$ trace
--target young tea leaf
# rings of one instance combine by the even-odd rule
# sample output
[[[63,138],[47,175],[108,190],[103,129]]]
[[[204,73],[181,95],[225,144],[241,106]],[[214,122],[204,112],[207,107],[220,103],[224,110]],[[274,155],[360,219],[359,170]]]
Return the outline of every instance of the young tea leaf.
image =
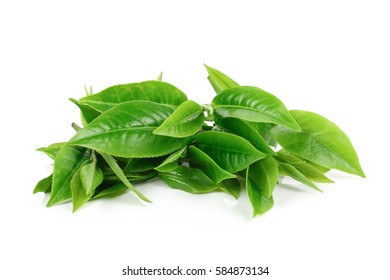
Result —
[[[92,197],[93,193],[87,194],[82,182],[80,175],[80,170],[79,168],[74,174],[71,180],[71,192],[72,194],[73,212],[77,211],[81,206],[82,206]]]
[[[261,190],[259,189],[249,175],[249,169],[247,169],[246,178],[246,190],[247,194],[252,206],[253,210],[253,216],[255,216],[263,214],[270,210],[273,206],[274,205],[273,196],[269,197],[269,198],[262,194]]]
[[[365,177],[364,173],[360,165],[358,157],[355,150],[346,134],[335,124],[322,116],[312,112],[304,111],[294,110],[290,112],[302,128],[300,132],[291,130],[280,126],[276,126],[271,130],[276,139],[284,149],[301,157],[311,161],[319,165],[332,169],[336,169],[363,177]]]
[[[205,118],[203,112],[203,108],[192,100],[188,100],[183,103],[157,128],[153,132],[154,134],[179,138],[182,138],[194,135],[194,134],[200,130],[204,122]]]
[[[147,202],[152,202],[147,198],[134,187],[129,181],[123,171],[119,166],[113,157],[109,155],[104,153],[100,153],[100,154],[104,159],[116,175],[122,182],[124,184],[138,196],[138,197]]]
[[[80,104],[89,106],[100,112],[104,112],[119,104],[129,101],[139,101],[139,100],[156,102],[156,103],[168,105],[176,107],[188,99],[183,92],[174,86],[168,83],[159,81],[144,81],[146,82],[117,85],[110,87],[98,93],[84,97],[79,100]]]
[[[320,189],[310,180],[303,174],[297,169],[293,166],[289,164],[282,162],[278,162],[279,170],[280,174],[288,176],[303,184],[308,186],[318,191],[322,192],[322,190]]]
[[[300,131],[300,127],[280,100],[273,95],[257,87],[245,86],[240,86],[223,91],[213,99],[212,104],[215,113],[223,117],[230,117],[239,118],[243,120],[255,122],[275,123],[295,130]]]
[[[252,145],[260,151],[266,154],[273,155],[277,154],[268,146],[263,137],[257,132],[255,128],[245,121],[237,118],[223,118],[215,117],[214,119],[217,125],[221,127],[225,130],[234,134],[242,137],[249,141]]]
[[[178,161],[183,154],[186,150],[186,146],[178,151],[172,154],[161,163],[158,167],[154,168],[156,170],[160,172],[168,172],[172,171],[178,167]]]
[[[142,172],[150,170],[155,168],[162,164],[166,159],[165,155],[164,157],[144,158],[133,158],[129,159],[126,165],[123,169],[124,173],[126,174],[132,172]]]
[[[267,144],[273,147],[277,147],[277,143],[271,132],[271,128],[276,125],[268,123],[251,122],[247,121],[247,123],[251,125],[263,138],[266,142]]]
[[[92,197],[93,199],[102,197],[109,196],[118,195],[124,193],[128,190],[129,190],[127,186],[122,183],[118,183],[116,184],[105,188],[100,191],[97,189],[93,197]]]
[[[93,151],[92,153],[92,162],[88,163],[81,167],[79,176],[83,186],[87,195],[91,195],[96,188],[97,187],[102,183],[103,179],[103,173],[101,169],[97,166],[97,160],[95,155]]]
[[[218,185],[214,183],[211,179],[198,169],[179,166],[175,170],[168,172],[164,172],[159,174],[160,179],[164,181],[166,184],[172,188],[182,190],[191,193],[196,194],[200,194],[207,193],[219,190]]]
[[[283,149],[279,151],[278,150],[277,156],[276,158],[280,161],[287,163],[293,166],[310,180],[314,182],[327,183],[333,183],[333,181],[328,178],[320,171],[313,166],[297,157]]]
[[[205,131],[197,134],[195,138],[197,147],[205,153],[211,158],[223,169],[231,173],[234,173],[244,169],[252,163],[260,159],[265,157],[265,155],[252,146],[248,141],[241,137],[229,133],[213,131]]]
[[[239,84],[218,70],[213,68],[206,65],[204,65],[209,75],[207,78],[215,91],[218,94],[223,91],[230,88],[239,86]]]
[[[252,185],[256,185],[260,189],[262,193],[265,197],[270,198],[272,194],[277,183],[278,179],[279,172],[277,163],[271,156],[267,156],[267,157],[252,164],[248,168],[249,177],[252,181]]]
[[[60,149],[64,146],[65,142],[58,142],[60,143],[55,143],[50,145],[47,147],[38,148],[37,151],[40,151],[45,153],[51,158],[54,160],[56,157]]]
[[[332,169],[324,167],[313,162],[306,159],[302,158],[298,156],[297,157],[299,158],[315,168],[319,171],[324,174],[325,173],[329,172]]]
[[[217,184],[224,180],[231,178],[236,178],[236,176],[224,170],[220,167],[205,153],[201,150],[193,146],[188,146],[188,157],[191,168],[192,167],[200,169],[202,171]]]
[[[173,113],[174,109],[168,106],[147,101],[133,101],[120,104],[110,110],[105,112],[86,127],[82,129],[70,140],[70,144],[86,147],[105,153],[116,156],[128,158],[151,157],[157,157],[169,154],[183,148],[190,140],[190,138],[176,138],[157,135],[153,134],[153,130],[160,126],[167,117]]]
[[[102,113],[98,111],[86,104],[80,103],[76,100],[72,98],[69,98],[70,101],[80,108],[81,120],[84,126],[88,125],[91,122],[101,114]]]
[[[238,199],[241,191],[241,187],[240,182],[235,178],[231,178],[233,179],[229,179],[222,181],[219,185],[219,189],[226,193],[227,193]]]
[[[51,175],[39,181],[33,191],[33,194],[40,192],[46,192],[51,188],[52,182],[52,173]]]
[[[56,204],[71,198],[71,180],[75,172],[80,169],[83,164],[89,159],[91,151],[82,147],[77,147],[67,144],[65,144],[58,153],[55,160],[54,164],[53,179],[51,195],[46,207],[50,207]]]

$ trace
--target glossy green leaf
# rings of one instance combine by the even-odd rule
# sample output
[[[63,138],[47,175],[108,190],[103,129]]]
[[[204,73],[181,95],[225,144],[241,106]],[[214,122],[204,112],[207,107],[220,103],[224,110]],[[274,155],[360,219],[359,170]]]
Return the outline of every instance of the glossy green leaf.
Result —
[[[40,151],[46,153],[50,158],[55,159],[60,149],[64,146],[65,142],[58,142],[60,143],[55,143],[50,145],[47,147],[38,148],[37,151]]]
[[[52,174],[45,178],[44,178],[38,182],[36,186],[33,191],[34,194],[40,192],[46,192],[51,188],[52,182]]]
[[[280,174],[288,176],[303,184],[308,186],[318,191],[322,192],[322,190],[317,187],[314,183],[298,170],[298,169],[291,165],[283,162],[278,162],[279,170]]]
[[[100,153],[100,154],[104,159],[110,167],[115,174],[122,182],[124,184],[131,190],[141,199],[147,202],[152,202],[147,198],[134,187],[126,177],[126,176],[123,171],[112,156],[109,155],[104,153]]]
[[[250,122],[247,121],[248,125],[249,124],[261,135],[268,145],[275,147],[277,146],[277,143],[271,132],[271,128],[276,125],[268,123]]]
[[[270,198],[278,181],[279,170],[276,162],[272,156],[267,156],[267,157],[252,164],[248,167],[249,176],[253,183],[261,190],[262,194],[268,198]]]
[[[123,170],[125,174],[129,173],[130,172],[142,172],[150,170],[156,168],[166,160],[166,157],[156,157],[154,158],[133,158],[129,159],[124,169]]]
[[[248,141],[241,137],[229,133],[213,131],[205,131],[196,135],[195,139],[197,143],[197,147],[209,156],[223,169],[231,173],[237,172],[245,168],[255,161],[265,157],[265,155],[252,146]]]
[[[298,156],[299,158],[315,168],[319,171],[323,173],[326,173],[332,169],[328,168],[327,168],[317,164],[313,162],[306,159],[302,158]]]
[[[200,130],[204,122],[205,118],[203,112],[203,108],[192,100],[188,100],[183,103],[157,128],[153,132],[154,134],[173,137],[182,138],[187,137],[193,135]]]
[[[70,101],[76,105],[80,109],[81,119],[84,126],[88,125],[91,122],[101,114],[102,113],[98,111],[86,104],[80,103],[76,100],[72,98],[69,98]]]
[[[124,193],[128,190],[127,186],[122,183],[117,183],[102,190],[98,192],[98,188],[93,198],[93,199],[107,196],[118,195]]]
[[[218,94],[223,91],[230,88],[239,86],[240,85],[226,75],[218,70],[213,68],[206,65],[204,65],[209,75],[208,78],[209,81],[212,86],[217,94]]]
[[[215,113],[223,117],[230,117],[239,118],[243,120],[255,122],[275,123],[295,130],[300,130],[299,126],[281,101],[273,95],[257,87],[245,86],[240,86],[223,91],[213,99],[212,104]]]
[[[83,186],[87,195],[89,195],[102,183],[103,179],[103,173],[101,169],[97,166],[97,162],[96,157],[92,151],[92,161],[89,163],[81,167],[79,176]]]
[[[186,151],[186,147],[183,148],[172,154],[167,158],[157,167],[154,169],[160,172],[168,172],[172,171],[178,167],[178,161],[185,151]]]
[[[203,172],[217,184],[224,180],[231,178],[236,178],[236,176],[224,170],[218,165],[205,153],[201,150],[193,146],[188,146],[188,157],[191,168],[192,167],[200,169]]]
[[[333,183],[333,181],[328,178],[320,171],[313,166],[297,157],[283,149],[277,152],[277,159],[293,166],[310,180],[314,182],[327,183]]]
[[[168,106],[147,101],[133,101],[120,104],[108,111],[104,113],[92,122],[86,127],[80,130],[70,141],[71,144],[86,147],[115,156],[131,158],[146,157],[156,157],[166,155],[176,151],[184,147],[190,140],[189,138],[175,138],[164,136],[156,135],[152,133],[154,129],[161,125],[164,120],[175,110]]]
[[[143,172],[126,174],[126,176],[131,183],[137,183],[146,181],[157,176],[158,176],[158,172],[154,170],[148,170],[150,171]]]
[[[60,150],[57,155],[54,164],[53,179],[51,195],[47,205],[49,207],[66,200],[72,198],[71,189],[71,180],[75,172],[79,170],[84,163],[89,159],[91,151],[82,147],[78,147],[67,144],[65,144]]]
[[[360,165],[358,157],[353,147],[351,142],[345,133],[335,124],[322,116],[315,113],[304,111],[295,110],[290,112],[302,128],[301,132],[294,131],[278,126],[274,127],[271,131],[281,146],[288,151],[322,166],[333,169],[337,169],[349,173],[365,177],[364,173]]]
[[[160,179],[164,181],[166,184],[172,188],[182,190],[190,193],[197,194],[207,193],[219,190],[218,185],[213,182],[208,176],[204,174],[201,170],[193,168],[179,166],[175,170],[168,172],[164,172],[159,174]]]
[[[135,101],[140,100],[156,102],[156,103],[170,105],[175,107],[187,100],[186,95],[180,90],[174,86],[168,83],[159,81],[144,81],[146,82],[117,85],[110,87],[98,93],[84,97],[79,100],[79,104],[87,105],[100,112],[104,112],[121,103],[129,101]]]
[[[71,190],[72,196],[73,212],[77,211],[81,206],[82,206],[92,197],[93,193],[87,194],[82,182],[80,174],[80,172],[81,168],[74,173],[74,174],[71,180]]]
[[[215,117],[214,119],[217,125],[221,127],[227,131],[235,134],[244,138],[249,141],[252,145],[260,151],[266,154],[274,155],[276,154],[269,146],[265,141],[263,137],[257,132],[255,128],[245,121],[235,118],[221,118]]]
[[[219,185],[219,189],[226,193],[227,193],[238,199],[241,191],[241,187],[240,182],[235,178],[231,178],[233,179],[229,179],[222,181]]]
[[[274,205],[273,196],[269,197],[269,198],[262,194],[261,190],[260,190],[254,182],[249,175],[249,169],[247,169],[246,178],[246,190],[247,194],[252,206],[253,210],[253,216],[255,216],[263,214],[270,210],[273,206]]]
[[[154,170],[150,170],[146,172],[138,172],[125,174],[125,175],[127,179],[131,184],[146,181],[157,176],[158,175],[157,171]],[[113,184],[119,183],[123,182],[119,179],[117,175],[113,174],[109,174],[104,176],[104,180],[102,184],[103,186],[108,183]]]

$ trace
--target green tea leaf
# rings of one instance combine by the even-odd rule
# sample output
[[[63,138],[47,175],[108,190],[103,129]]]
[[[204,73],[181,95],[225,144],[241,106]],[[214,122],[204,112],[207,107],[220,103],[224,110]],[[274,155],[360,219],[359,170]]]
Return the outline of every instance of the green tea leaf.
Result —
[[[78,147],[67,144],[64,144],[58,153],[55,160],[54,165],[53,177],[52,190],[50,198],[47,204],[47,207],[50,207],[65,200],[72,198],[71,189],[71,180],[75,172],[80,169],[83,164],[89,159],[91,151],[82,147]]]
[[[94,196],[93,195],[93,199],[102,197],[107,196],[118,195],[122,193],[124,193],[128,190],[127,186],[122,183],[117,183],[117,184],[110,186],[98,192],[98,189],[96,192]]]
[[[69,98],[70,101],[80,108],[81,120],[84,126],[88,125],[91,122],[101,114],[102,113],[98,111],[86,104],[80,103],[76,100],[72,98]]]
[[[51,188],[52,182],[52,173],[51,175],[39,181],[33,191],[33,194],[40,192],[46,192]]]
[[[273,147],[277,147],[277,143],[271,132],[271,128],[276,125],[268,123],[252,122],[248,122],[247,120],[247,123],[251,125],[263,138],[266,142],[267,144]]]
[[[253,210],[253,216],[255,216],[263,214],[270,210],[273,206],[274,205],[273,196],[269,197],[269,198],[262,194],[261,190],[260,190],[254,182],[249,175],[249,169],[247,169],[246,178],[246,188],[247,194],[252,206]]]
[[[166,184],[172,188],[182,190],[190,193],[197,194],[207,193],[219,190],[218,186],[208,177],[204,173],[198,169],[186,167],[178,166],[175,170],[168,172],[164,172],[159,174],[160,179],[164,181]]]
[[[235,118],[221,118],[215,117],[214,119],[217,125],[221,127],[227,131],[235,134],[242,137],[247,140],[256,148],[260,151],[266,154],[274,155],[276,154],[268,145],[265,141],[263,137],[257,132],[255,128],[245,121]]]
[[[130,172],[142,172],[150,170],[155,168],[162,164],[166,158],[167,157],[156,157],[154,158],[130,158],[128,162],[123,170],[125,174],[129,173]]]
[[[251,179],[253,184],[255,185],[261,190],[262,194],[268,198],[270,198],[278,181],[279,169],[276,161],[271,156],[267,156],[267,157],[254,163],[249,166],[248,170],[250,179]]]
[[[243,120],[255,122],[275,123],[298,131],[301,130],[299,126],[281,101],[271,94],[257,87],[245,86],[241,86],[225,90],[213,98],[212,104],[215,113],[223,117],[230,117],[239,118]]]
[[[265,155],[252,146],[248,141],[241,137],[232,134],[214,131],[205,131],[197,134],[195,138],[198,148],[204,152],[209,156],[223,169],[231,173],[234,173],[244,169],[252,163],[260,159],[265,157]]]
[[[219,185],[219,189],[226,193],[230,194],[237,199],[238,199],[241,191],[241,187],[240,182],[235,178],[231,178],[233,179],[229,179],[222,181]]]
[[[278,162],[279,170],[280,174],[288,176],[303,184],[308,186],[318,191],[322,192],[322,190],[320,189],[310,180],[296,168],[293,166],[289,164],[281,162]]]
[[[50,145],[47,147],[38,148],[37,151],[40,151],[46,153],[50,158],[55,159],[59,151],[65,143],[66,142],[58,142],[60,143],[55,143]]]
[[[320,171],[313,166],[297,157],[283,149],[277,152],[277,159],[293,166],[310,180],[314,182],[327,183],[333,183],[333,181],[328,178]]]
[[[169,154],[182,148],[191,140],[188,138],[175,138],[153,134],[153,130],[160,126],[165,119],[175,110],[168,106],[147,101],[133,101],[120,104],[110,110],[105,112],[86,127],[80,130],[70,141],[71,144],[86,147],[115,156],[131,158],[148,157],[157,157]]]
[[[204,64],[209,75],[208,78],[209,81],[212,86],[217,94],[218,94],[223,91],[230,88],[239,86],[239,84],[218,70],[210,67]]]
[[[328,168],[327,168],[317,164],[313,162],[306,159],[302,158],[298,156],[296,157],[298,157],[302,160],[304,161],[315,168],[319,171],[323,173],[326,173],[332,169]]]
[[[126,173],[125,176],[130,183],[136,183],[148,180],[158,175],[157,171],[153,170],[147,170],[149,171],[141,172],[136,172]],[[111,183],[118,183],[122,182],[115,173],[111,172],[107,173],[104,173],[104,180],[102,184],[104,188],[104,184]]]
[[[178,167],[178,161],[183,154],[186,150],[186,147],[183,148],[172,154],[161,163],[158,167],[154,168],[156,170],[160,172],[168,172],[172,171]]]
[[[104,112],[121,103],[129,101],[137,101],[142,100],[155,102],[161,104],[170,105],[175,107],[187,100],[186,95],[180,90],[174,86],[168,83],[159,81],[144,81],[146,82],[117,85],[110,87],[98,93],[86,96],[79,100],[79,104],[87,105],[100,112]]]
[[[78,169],[74,174],[71,180],[71,192],[72,194],[73,212],[77,211],[81,206],[82,206],[92,197],[93,193],[87,194],[82,182],[80,175],[80,170],[82,169]]]
[[[100,154],[104,159],[116,175],[122,182],[124,184],[131,190],[141,199],[147,202],[152,202],[147,198],[134,187],[126,177],[126,176],[123,171],[112,156],[109,155],[104,153],[100,153]]]
[[[92,162],[88,163],[81,167],[79,176],[83,186],[87,195],[89,195],[102,183],[103,179],[103,173],[101,169],[97,166],[97,162],[96,157],[92,151]]]
[[[188,157],[191,168],[192,167],[200,169],[203,172],[217,184],[224,180],[231,178],[236,178],[236,176],[224,170],[220,167],[205,153],[201,150],[193,146],[188,146]]]
[[[203,108],[192,100],[188,100],[183,103],[157,128],[152,133],[159,135],[175,137],[180,138],[187,137],[193,135],[200,130],[204,122],[205,118],[203,112]]]
[[[271,130],[276,139],[284,149],[299,156],[324,167],[336,169],[363,177],[365,177],[364,173],[360,165],[358,157],[353,147],[351,142],[345,133],[335,124],[322,116],[315,113],[305,111],[293,110],[291,113],[303,130],[299,132],[277,126]]]

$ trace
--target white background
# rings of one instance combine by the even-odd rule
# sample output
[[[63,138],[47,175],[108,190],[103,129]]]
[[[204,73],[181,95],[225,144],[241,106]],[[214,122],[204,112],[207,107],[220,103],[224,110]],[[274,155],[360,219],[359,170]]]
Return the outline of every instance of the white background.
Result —
[[[217,266],[269,266],[270,275],[247,279],[390,279],[389,264],[389,216],[390,212],[389,155],[390,33],[390,10],[384,1],[154,1],[1,1],[0,10],[1,179],[0,279],[125,279],[120,270],[127,266],[202,268],[213,269]],[[69,203],[48,209],[44,205],[48,198],[41,194],[31,195],[37,180],[49,174],[51,161],[34,149],[68,139],[74,134],[69,123],[78,120],[78,109],[66,99],[84,96],[83,84],[92,85],[95,92],[114,84],[133,82],[156,78],[164,70],[164,80],[174,84],[199,103],[209,103],[214,95],[202,62],[221,70],[243,85],[256,85],[276,95],[291,109],[304,109],[321,113],[336,123],[351,137],[368,179],[335,172],[329,174],[336,184],[323,186],[324,195],[300,185],[282,184],[276,188],[274,208],[264,216],[252,219],[250,206],[244,192],[235,207],[231,198],[221,193],[197,196],[170,189],[157,181],[140,185],[139,189],[155,203],[144,205],[130,193],[115,199],[91,202],[73,215]],[[204,277],[189,277],[189,279],[222,279],[211,275]],[[227,277],[232,280],[245,277]]]

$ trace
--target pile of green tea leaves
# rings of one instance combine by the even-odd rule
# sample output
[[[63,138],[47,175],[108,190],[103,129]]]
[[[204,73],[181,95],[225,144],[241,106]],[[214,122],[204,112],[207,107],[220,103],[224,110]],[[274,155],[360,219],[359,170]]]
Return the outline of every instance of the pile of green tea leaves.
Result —
[[[312,112],[299,110],[288,110],[277,97],[257,87],[251,86],[241,86],[223,73],[206,65],[208,79],[216,93],[211,104],[200,105],[190,99],[177,87],[162,81],[162,75],[156,80],[112,86],[96,94],[89,93],[79,100],[69,99],[80,108],[82,128],[73,123],[76,133],[68,142],[55,143],[39,149],[54,160],[53,174],[39,181],[33,193],[41,192],[50,193],[48,207],[71,199],[74,212],[88,201],[101,197],[118,195],[130,190],[147,203],[151,201],[136,189],[134,184],[158,177],[170,187],[195,194],[203,194],[213,192],[226,192],[237,199],[244,187],[253,207],[253,215],[265,213],[273,207],[274,202],[272,194],[281,176],[288,176],[313,189],[321,191],[314,183],[333,183],[325,174],[332,168],[364,177],[357,155],[348,137],[339,127],[324,117]]]

